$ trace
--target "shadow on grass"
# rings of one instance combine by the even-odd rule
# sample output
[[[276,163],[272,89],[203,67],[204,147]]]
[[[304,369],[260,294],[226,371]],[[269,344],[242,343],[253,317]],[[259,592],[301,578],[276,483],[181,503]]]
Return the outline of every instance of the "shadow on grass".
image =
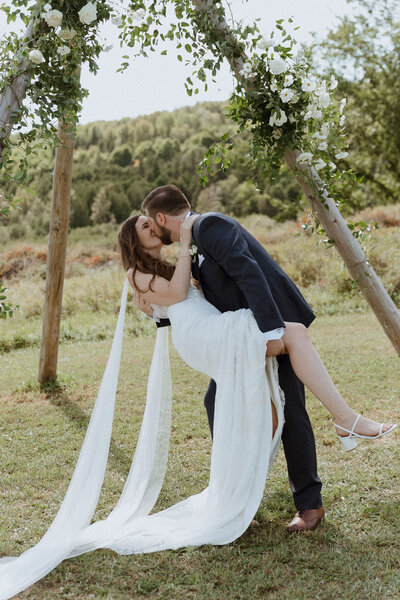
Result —
[[[57,380],[46,382],[46,383],[39,386],[40,391],[45,393],[47,398],[52,405],[61,411],[68,419],[75,428],[86,432],[89,424],[90,418],[69,396],[68,389],[68,385],[64,382]],[[111,437],[109,456],[108,461],[111,467],[117,471],[125,474],[130,468],[133,457],[123,453]]]

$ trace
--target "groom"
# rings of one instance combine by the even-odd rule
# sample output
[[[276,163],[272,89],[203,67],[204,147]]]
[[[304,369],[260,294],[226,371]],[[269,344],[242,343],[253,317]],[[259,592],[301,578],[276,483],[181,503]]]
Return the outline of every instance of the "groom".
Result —
[[[290,532],[303,531],[316,528],[324,517],[321,495],[321,482],[318,476],[314,436],[305,405],[304,387],[294,373],[282,339],[284,332],[284,321],[302,323],[308,327],[315,317],[297,287],[258,242],[232,218],[219,213],[205,213],[197,218],[193,226],[193,239],[197,249],[196,259],[192,266],[192,276],[200,282],[205,298],[222,312],[250,308],[260,329],[265,335],[267,357],[276,356],[279,364],[279,383],[285,394],[285,422],[282,437],[291,488],[297,513],[286,529]],[[154,189],[142,202],[142,210],[146,213],[151,227],[165,245],[180,240],[180,225],[190,214],[190,205],[184,194],[175,185],[166,185]],[[211,379],[204,401],[212,434],[213,426],[216,383]]]

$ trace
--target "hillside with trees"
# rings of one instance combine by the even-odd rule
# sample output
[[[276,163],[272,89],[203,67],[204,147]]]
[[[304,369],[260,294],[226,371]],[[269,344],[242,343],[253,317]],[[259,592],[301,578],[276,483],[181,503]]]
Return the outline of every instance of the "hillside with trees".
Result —
[[[124,119],[120,121],[96,122],[78,127],[74,156],[71,211],[71,228],[82,227],[113,221],[121,222],[139,208],[144,197],[153,188],[171,181],[184,190],[198,211],[221,210],[240,216],[252,213],[262,213],[280,220],[295,218],[297,213],[299,188],[287,172],[276,185],[268,185],[261,191],[257,191],[256,186],[250,183],[251,173],[246,164],[247,145],[245,137],[237,141],[232,156],[232,167],[228,173],[218,173],[204,190],[199,183],[197,167],[208,147],[226,133],[233,132],[234,126],[227,120],[225,103],[207,103],[168,112],[159,112],[134,119]],[[6,192],[13,192],[18,201],[21,210],[10,214],[9,235],[13,238],[24,237],[28,232],[39,236],[47,233],[50,213],[54,151],[48,150],[31,157],[29,165],[29,188],[14,187]]]

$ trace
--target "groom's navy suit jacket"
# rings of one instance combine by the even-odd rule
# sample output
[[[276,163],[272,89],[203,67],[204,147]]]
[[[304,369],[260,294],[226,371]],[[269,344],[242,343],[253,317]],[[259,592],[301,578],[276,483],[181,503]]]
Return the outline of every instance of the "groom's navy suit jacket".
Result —
[[[200,254],[204,257],[200,266],[198,254],[196,261],[192,266],[193,277],[200,281],[206,299],[222,312],[232,311],[242,308],[251,308],[261,332],[265,332],[284,326],[283,321],[299,322],[308,327],[315,317],[311,309],[293,282],[255,238],[233,219],[220,213],[212,212],[200,215],[194,222],[192,236]]]
[[[299,290],[286,274],[258,242],[236,220],[219,213],[207,213],[198,217],[193,224],[192,236],[200,254],[204,257],[200,265],[199,254],[192,266],[192,274],[200,283],[206,299],[222,312],[250,308],[262,333],[284,326],[283,321],[299,322],[308,327],[315,317]],[[321,482],[318,476],[314,436],[305,405],[304,387],[294,372],[288,354],[277,356],[279,367],[279,383],[285,395],[285,423],[282,436],[291,488],[297,509],[317,508],[322,505],[321,493]],[[213,430],[216,382],[211,380],[205,395],[204,401],[212,434]]]

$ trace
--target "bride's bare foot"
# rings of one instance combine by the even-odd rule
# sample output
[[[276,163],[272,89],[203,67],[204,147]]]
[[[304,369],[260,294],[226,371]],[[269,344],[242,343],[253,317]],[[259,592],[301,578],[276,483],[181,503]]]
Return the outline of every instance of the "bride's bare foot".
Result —
[[[375,436],[379,434],[381,430],[381,424],[373,420],[363,417],[361,417],[358,422],[355,428],[354,432],[360,435]],[[347,430],[351,431],[354,422],[356,418],[356,415],[352,420],[344,419],[341,422],[338,418],[335,425],[339,425]],[[391,423],[384,423],[382,429],[382,433],[388,431],[394,425]],[[348,433],[336,427],[336,431],[340,437],[344,437],[348,435]]]

